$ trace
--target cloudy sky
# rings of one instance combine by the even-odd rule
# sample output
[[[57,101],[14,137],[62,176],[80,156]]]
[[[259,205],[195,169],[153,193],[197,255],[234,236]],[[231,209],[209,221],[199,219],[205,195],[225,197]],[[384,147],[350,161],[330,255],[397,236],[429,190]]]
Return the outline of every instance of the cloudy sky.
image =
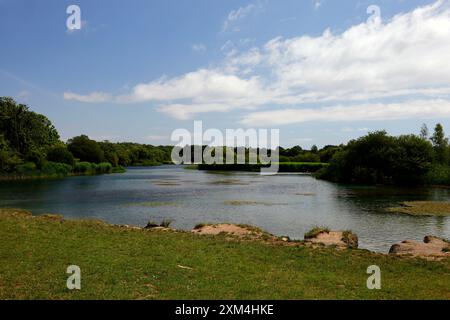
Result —
[[[56,125],[64,139],[84,133],[97,140],[130,141],[154,144],[169,144],[172,131],[179,128],[193,129],[193,120],[202,120],[204,128],[279,128],[282,146],[339,144],[374,130],[385,129],[392,134],[417,133],[424,122],[431,127],[439,120],[450,130],[450,1],[400,0],[261,0],[249,1],[227,0],[143,0],[121,1],[117,0],[77,1],[49,0],[0,0],[0,95],[13,97],[19,101],[30,105],[33,110],[46,114]],[[81,30],[69,31],[66,26],[66,8],[73,3],[81,8]]]

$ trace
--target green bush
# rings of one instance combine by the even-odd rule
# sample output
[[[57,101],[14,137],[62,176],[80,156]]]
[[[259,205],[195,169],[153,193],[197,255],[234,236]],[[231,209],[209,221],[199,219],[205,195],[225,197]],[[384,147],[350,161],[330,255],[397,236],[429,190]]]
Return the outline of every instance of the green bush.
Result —
[[[77,174],[90,174],[94,171],[95,173],[95,170],[93,170],[93,167],[91,163],[87,162],[77,162],[74,167],[73,172]]]
[[[100,174],[111,173],[113,168],[111,164],[106,162],[105,162],[95,165],[95,172]]]
[[[45,176],[66,176],[70,174],[72,170],[72,166],[68,165],[69,164],[52,162],[49,161],[44,164],[41,169],[41,174]]]
[[[85,162],[77,162],[74,167],[73,173],[78,174],[82,174],[87,175],[112,173],[113,172],[113,168],[111,164],[105,162],[97,164],[93,163]]]
[[[433,149],[430,142],[420,137],[412,135],[407,135],[396,137],[389,136],[385,131],[379,131],[349,142],[343,149],[335,153],[328,168],[321,170],[317,173],[316,177],[336,182],[346,183],[369,184],[378,184],[421,185],[425,183],[433,158]]]
[[[446,165],[442,165],[436,164],[431,167],[431,168],[427,175],[426,180],[428,184],[441,185],[450,185],[450,167]]]
[[[18,165],[15,167],[15,171],[20,175],[29,175],[37,173],[37,169],[36,165],[32,162],[28,162],[23,164]]]
[[[48,150],[47,155],[47,160],[52,162],[63,163],[72,166],[74,165],[74,158],[72,154],[67,148],[65,145],[56,145],[58,146],[54,146]]]

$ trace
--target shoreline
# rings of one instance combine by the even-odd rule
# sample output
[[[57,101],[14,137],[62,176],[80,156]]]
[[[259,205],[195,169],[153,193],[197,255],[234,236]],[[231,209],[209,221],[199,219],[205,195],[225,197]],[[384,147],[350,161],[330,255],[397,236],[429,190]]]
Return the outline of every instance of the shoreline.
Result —
[[[2,239],[0,274],[2,281],[0,288],[0,299],[154,299],[158,300],[173,299],[273,299],[450,299],[449,286],[450,260],[432,261],[373,253],[366,250],[352,249],[338,250],[332,247],[303,245],[280,239],[276,241],[251,239],[260,229],[249,229],[245,237],[231,237],[220,232],[216,235],[177,231],[165,228],[145,229],[136,227],[111,225],[99,220],[67,220],[58,215],[34,216],[24,210],[0,210],[0,232]],[[82,281],[82,290],[71,291],[66,288],[66,269],[70,264],[81,267]],[[366,286],[367,268],[372,265],[380,266],[383,276],[383,290],[368,290]]]

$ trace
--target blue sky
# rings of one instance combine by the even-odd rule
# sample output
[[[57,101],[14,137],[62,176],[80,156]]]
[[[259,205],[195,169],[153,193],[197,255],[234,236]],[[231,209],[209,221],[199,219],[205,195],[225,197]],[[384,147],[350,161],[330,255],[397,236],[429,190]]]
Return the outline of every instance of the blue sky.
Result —
[[[83,133],[97,140],[130,141],[153,144],[169,144],[172,131],[178,128],[193,129],[193,120],[203,120],[204,128],[280,128],[282,146],[338,144],[377,129],[386,129],[393,134],[417,132],[423,122],[433,125],[439,120],[450,130],[450,19],[449,1],[389,0],[319,0],[270,0],[248,1],[226,0],[98,0],[94,1],[32,0],[0,0],[0,96],[10,96],[51,118],[64,140]],[[82,29],[68,32],[66,8],[73,3],[81,8]],[[381,18],[371,18],[366,9],[371,5],[379,6]]]

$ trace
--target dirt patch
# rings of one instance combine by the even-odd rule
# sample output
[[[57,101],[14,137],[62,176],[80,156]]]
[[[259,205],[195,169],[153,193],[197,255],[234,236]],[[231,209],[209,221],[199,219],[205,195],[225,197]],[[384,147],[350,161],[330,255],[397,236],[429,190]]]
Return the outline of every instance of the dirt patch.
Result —
[[[401,256],[406,255],[416,257],[420,257],[432,260],[438,260],[446,257],[450,257],[450,243],[443,239],[437,237],[431,236],[426,236],[422,243],[414,241],[407,240],[400,243],[392,246],[388,254],[395,255],[399,255]]]
[[[206,225],[200,226],[191,231],[198,234],[207,235],[212,235],[227,234],[239,237],[246,237],[250,236],[257,237],[263,236],[264,232],[257,229],[258,228],[253,228],[245,226],[241,226],[232,224],[218,224],[214,225]]]
[[[305,239],[305,243],[311,245],[335,246],[342,249],[347,248],[358,248],[358,237],[354,234],[349,231],[343,231],[345,232],[337,231],[323,231]]]

